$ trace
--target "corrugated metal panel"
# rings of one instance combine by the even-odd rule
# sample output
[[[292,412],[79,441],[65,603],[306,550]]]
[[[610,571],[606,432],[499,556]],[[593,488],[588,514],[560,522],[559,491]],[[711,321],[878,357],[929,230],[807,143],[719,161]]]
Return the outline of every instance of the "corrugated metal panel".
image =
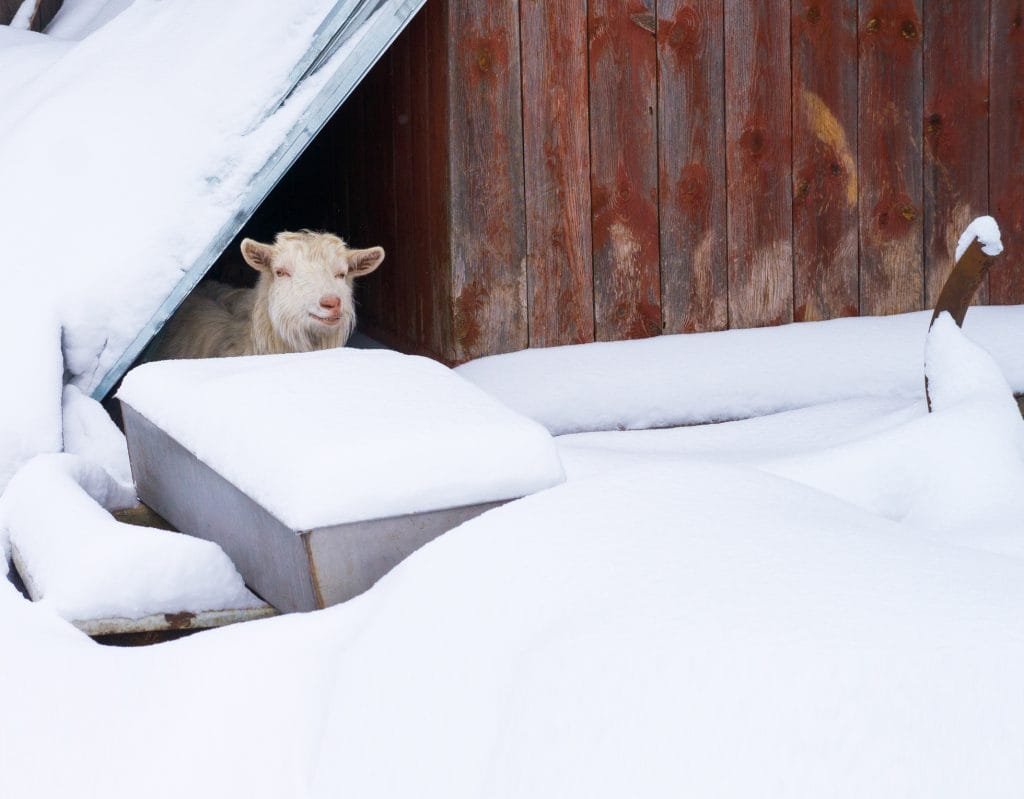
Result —
[[[178,284],[119,358],[90,392],[94,398],[101,399],[113,388],[184,299],[193,289],[275,186],[335,112],[344,102],[423,4],[426,0],[341,0],[324,20],[303,60],[296,65],[286,92],[266,109],[261,119],[272,113],[291,96],[304,80],[325,66],[338,51],[358,33],[360,42],[334,69],[334,73],[315,97],[301,120],[290,132],[286,140],[255,178],[235,213],[182,277]]]

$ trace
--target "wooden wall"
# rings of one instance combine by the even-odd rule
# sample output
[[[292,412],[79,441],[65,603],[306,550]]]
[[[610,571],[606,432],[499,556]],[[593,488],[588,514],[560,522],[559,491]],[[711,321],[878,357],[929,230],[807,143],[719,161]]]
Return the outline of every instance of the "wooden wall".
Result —
[[[389,259],[361,290],[363,320],[369,332],[407,350],[425,352],[450,362],[519,348],[916,310],[932,305],[950,267],[957,233],[972,217],[992,211],[1002,226],[1007,253],[983,292],[991,303],[1024,303],[1024,159],[1024,2],[1020,0],[431,0],[314,147],[330,168],[306,167],[307,179],[324,184],[319,220],[301,223],[338,229],[359,245],[384,244]]]

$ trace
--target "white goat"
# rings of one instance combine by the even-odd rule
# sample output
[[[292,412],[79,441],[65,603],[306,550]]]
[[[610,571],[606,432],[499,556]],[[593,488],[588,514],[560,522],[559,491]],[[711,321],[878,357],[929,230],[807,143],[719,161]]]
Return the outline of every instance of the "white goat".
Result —
[[[356,315],[353,300],[353,280],[375,271],[386,255],[381,247],[358,250],[349,249],[341,238],[330,234],[303,231],[279,233],[272,246],[244,238],[240,247],[245,262],[260,273],[256,288],[234,288],[212,281],[200,285],[173,315],[154,350],[153,359],[214,357],[310,351],[344,346],[356,326]]]

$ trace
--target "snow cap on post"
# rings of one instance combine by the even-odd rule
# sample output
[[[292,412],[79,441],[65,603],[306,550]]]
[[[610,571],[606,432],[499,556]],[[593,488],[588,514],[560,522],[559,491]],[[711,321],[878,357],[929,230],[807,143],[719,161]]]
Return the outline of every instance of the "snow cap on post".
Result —
[[[1002,253],[1003,249],[999,227],[995,219],[990,216],[981,216],[973,220],[963,232],[959,238],[956,250],[955,261],[959,262],[971,243],[976,239],[981,243],[983,252],[990,256],[996,256]]]

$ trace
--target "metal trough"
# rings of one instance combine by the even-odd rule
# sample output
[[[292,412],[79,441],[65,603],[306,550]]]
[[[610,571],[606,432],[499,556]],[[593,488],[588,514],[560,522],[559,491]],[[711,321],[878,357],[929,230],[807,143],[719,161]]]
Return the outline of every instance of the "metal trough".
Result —
[[[343,602],[369,589],[383,575],[417,549],[455,526],[509,500],[304,530],[291,529],[128,404],[121,401],[133,474],[140,499],[177,529],[217,543],[226,551],[251,589],[281,612],[308,611]]]

